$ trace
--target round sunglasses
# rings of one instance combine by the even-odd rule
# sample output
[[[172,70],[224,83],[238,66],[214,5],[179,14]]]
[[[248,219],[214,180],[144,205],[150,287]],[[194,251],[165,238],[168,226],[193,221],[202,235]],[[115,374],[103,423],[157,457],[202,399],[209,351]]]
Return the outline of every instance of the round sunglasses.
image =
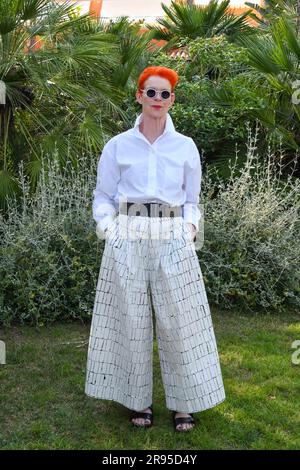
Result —
[[[171,92],[167,90],[163,90],[161,91],[157,90],[154,88],[148,88],[146,89],[139,89],[142,91],[146,91],[146,93],[147,97],[152,98],[156,98],[158,94],[160,95],[163,100],[167,100],[171,96]]]

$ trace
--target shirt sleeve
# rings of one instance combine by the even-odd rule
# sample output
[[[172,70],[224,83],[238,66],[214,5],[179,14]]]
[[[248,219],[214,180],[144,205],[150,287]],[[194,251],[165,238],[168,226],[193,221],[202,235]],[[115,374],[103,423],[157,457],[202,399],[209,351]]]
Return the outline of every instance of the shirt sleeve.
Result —
[[[198,233],[199,230],[199,221],[201,217],[201,213],[198,205],[200,196],[201,188],[201,184],[202,172],[200,155],[198,151],[197,147],[192,138],[190,138],[190,142],[189,153],[190,157],[188,162],[185,166],[184,175],[184,186],[186,193],[186,200],[183,206],[183,217],[185,222],[194,224]]]
[[[106,230],[115,217],[117,212],[114,198],[117,193],[117,186],[120,179],[120,170],[117,164],[114,151],[113,150],[113,146],[111,140],[105,144],[97,166],[97,176],[96,187],[93,193],[93,202],[92,207],[94,220],[96,221],[102,231]]]

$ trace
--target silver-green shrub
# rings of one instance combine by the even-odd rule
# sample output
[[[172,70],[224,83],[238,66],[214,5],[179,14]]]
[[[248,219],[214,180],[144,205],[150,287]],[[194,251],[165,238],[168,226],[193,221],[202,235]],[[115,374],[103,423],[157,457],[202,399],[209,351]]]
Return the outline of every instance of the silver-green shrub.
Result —
[[[0,219],[0,323],[7,325],[16,322],[40,325],[59,320],[80,319],[82,321],[90,315],[92,307],[96,281],[103,249],[103,241],[99,241],[95,234],[95,223],[92,217],[91,207],[92,191],[95,184],[97,158],[79,157],[76,171],[69,162],[63,173],[59,169],[58,160],[55,154],[50,157],[45,157],[39,181],[33,197],[22,164],[19,168],[19,179],[23,195],[21,204],[14,199],[9,200],[8,217]]]
[[[246,311],[269,311],[282,312],[287,306],[300,307],[300,223],[299,219],[300,209],[300,181],[291,174],[283,179],[282,150],[279,148],[276,156],[269,151],[266,159],[257,153],[258,129],[253,135],[248,127],[248,136],[246,162],[244,166],[238,169],[230,162],[230,178],[225,182],[218,178],[214,170],[208,170],[203,180],[201,202],[204,208],[204,243],[198,254],[209,297],[215,303],[225,308],[229,308],[239,305]],[[217,195],[212,197],[217,187]]]

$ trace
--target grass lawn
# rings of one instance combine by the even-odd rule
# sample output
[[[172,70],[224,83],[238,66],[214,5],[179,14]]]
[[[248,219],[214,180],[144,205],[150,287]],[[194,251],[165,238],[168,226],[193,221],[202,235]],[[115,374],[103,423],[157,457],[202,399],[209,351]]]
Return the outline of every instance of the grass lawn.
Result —
[[[129,410],[115,402],[87,397],[84,392],[87,347],[90,325],[72,324],[57,324],[39,329],[28,327],[15,327],[0,331],[0,339],[6,342],[6,365],[0,365],[0,423],[0,449],[145,449],[149,450],[244,449],[300,449],[300,365],[292,364],[293,341],[300,340],[300,315],[289,311],[285,316],[249,316],[212,309],[212,315],[219,351],[227,399],[219,405],[209,410],[195,414],[199,426],[190,433],[180,434],[173,431],[170,411],[166,409],[156,341],[154,343],[154,426],[148,430],[132,428],[129,421]]]

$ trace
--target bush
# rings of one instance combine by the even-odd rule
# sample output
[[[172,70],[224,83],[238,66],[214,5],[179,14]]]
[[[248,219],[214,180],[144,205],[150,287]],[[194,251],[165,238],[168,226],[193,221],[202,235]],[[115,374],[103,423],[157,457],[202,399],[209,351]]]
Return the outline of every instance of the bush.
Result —
[[[245,166],[237,171],[235,165],[230,167],[231,175],[226,184],[219,179],[217,196],[213,197],[218,176],[214,170],[209,169],[203,180],[201,202],[205,208],[204,246],[199,253],[200,264],[203,268],[204,276],[208,293],[213,302],[227,308],[239,305],[246,310],[273,309],[277,312],[283,312],[287,306],[300,307],[300,247],[299,243],[300,229],[299,215],[300,211],[300,180],[289,175],[286,181],[282,180],[282,166],[274,163],[274,155],[269,153],[264,161],[256,152],[257,133],[253,136],[248,128],[249,133]]]
[[[20,180],[23,190],[23,199],[21,211],[14,198],[9,201],[8,218],[0,218],[0,324],[9,325],[13,322],[40,325],[63,319],[84,319],[89,317],[93,303],[96,278],[102,254],[103,241],[98,241],[95,232],[95,223],[92,218],[91,209],[91,192],[95,183],[95,176],[96,169],[93,163],[89,164],[86,158],[79,158],[77,172],[69,168],[68,178],[58,170],[58,160],[54,157],[51,161],[45,158],[40,179],[34,197],[29,194],[29,183],[24,175],[23,166],[20,166]],[[45,171],[49,165],[49,172]]]

